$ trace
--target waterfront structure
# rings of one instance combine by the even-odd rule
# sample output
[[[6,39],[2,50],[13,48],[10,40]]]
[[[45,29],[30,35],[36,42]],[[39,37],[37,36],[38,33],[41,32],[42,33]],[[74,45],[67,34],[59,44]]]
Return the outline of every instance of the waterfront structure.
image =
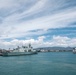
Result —
[[[9,52],[3,52],[3,56],[15,56],[22,55],[26,55],[37,54],[37,51],[33,49],[33,48],[30,43],[28,46],[24,46],[20,47],[19,46],[15,49],[14,49]]]

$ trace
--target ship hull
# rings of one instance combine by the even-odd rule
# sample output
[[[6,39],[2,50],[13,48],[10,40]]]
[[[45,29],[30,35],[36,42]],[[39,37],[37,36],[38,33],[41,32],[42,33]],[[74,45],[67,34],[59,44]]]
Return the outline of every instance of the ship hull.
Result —
[[[2,54],[4,55],[2,56],[17,56],[28,55],[37,54],[37,52],[9,52],[11,53],[6,52]]]

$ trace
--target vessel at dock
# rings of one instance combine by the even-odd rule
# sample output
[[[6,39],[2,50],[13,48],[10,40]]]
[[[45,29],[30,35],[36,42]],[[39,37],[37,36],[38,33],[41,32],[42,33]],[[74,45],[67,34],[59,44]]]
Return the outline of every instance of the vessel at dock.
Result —
[[[73,48],[73,53],[76,54],[76,48]]]
[[[15,56],[24,55],[28,55],[37,54],[37,51],[33,49],[33,48],[30,43],[28,46],[24,46],[20,47],[19,46],[15,49],[12,50],[8,52],[3,52],[3,54],[1,55],[6,56]]]

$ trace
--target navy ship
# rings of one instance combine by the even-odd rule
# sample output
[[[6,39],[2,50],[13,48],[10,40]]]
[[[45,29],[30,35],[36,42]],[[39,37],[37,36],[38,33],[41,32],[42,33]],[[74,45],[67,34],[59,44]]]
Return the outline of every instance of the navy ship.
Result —
[[[73,48],[73,53],[76,54],[76,48]]]
[[[28,55],[37,54],[37,51],[33,49],[33,48],[30,43],[28,46],[24,46],[20,47],[19,46],[15,49],[14,49],[9,52],[3,52],[3,54],[1,55],[6,56],[17,56],[24,55]]]

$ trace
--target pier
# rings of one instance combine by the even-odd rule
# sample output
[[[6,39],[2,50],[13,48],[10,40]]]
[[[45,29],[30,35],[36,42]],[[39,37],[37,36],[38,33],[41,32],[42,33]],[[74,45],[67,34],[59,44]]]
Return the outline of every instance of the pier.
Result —
[[[38,52],[72,52],[74,50],[48,50],[40,49],[42,50],[38,50]]]

